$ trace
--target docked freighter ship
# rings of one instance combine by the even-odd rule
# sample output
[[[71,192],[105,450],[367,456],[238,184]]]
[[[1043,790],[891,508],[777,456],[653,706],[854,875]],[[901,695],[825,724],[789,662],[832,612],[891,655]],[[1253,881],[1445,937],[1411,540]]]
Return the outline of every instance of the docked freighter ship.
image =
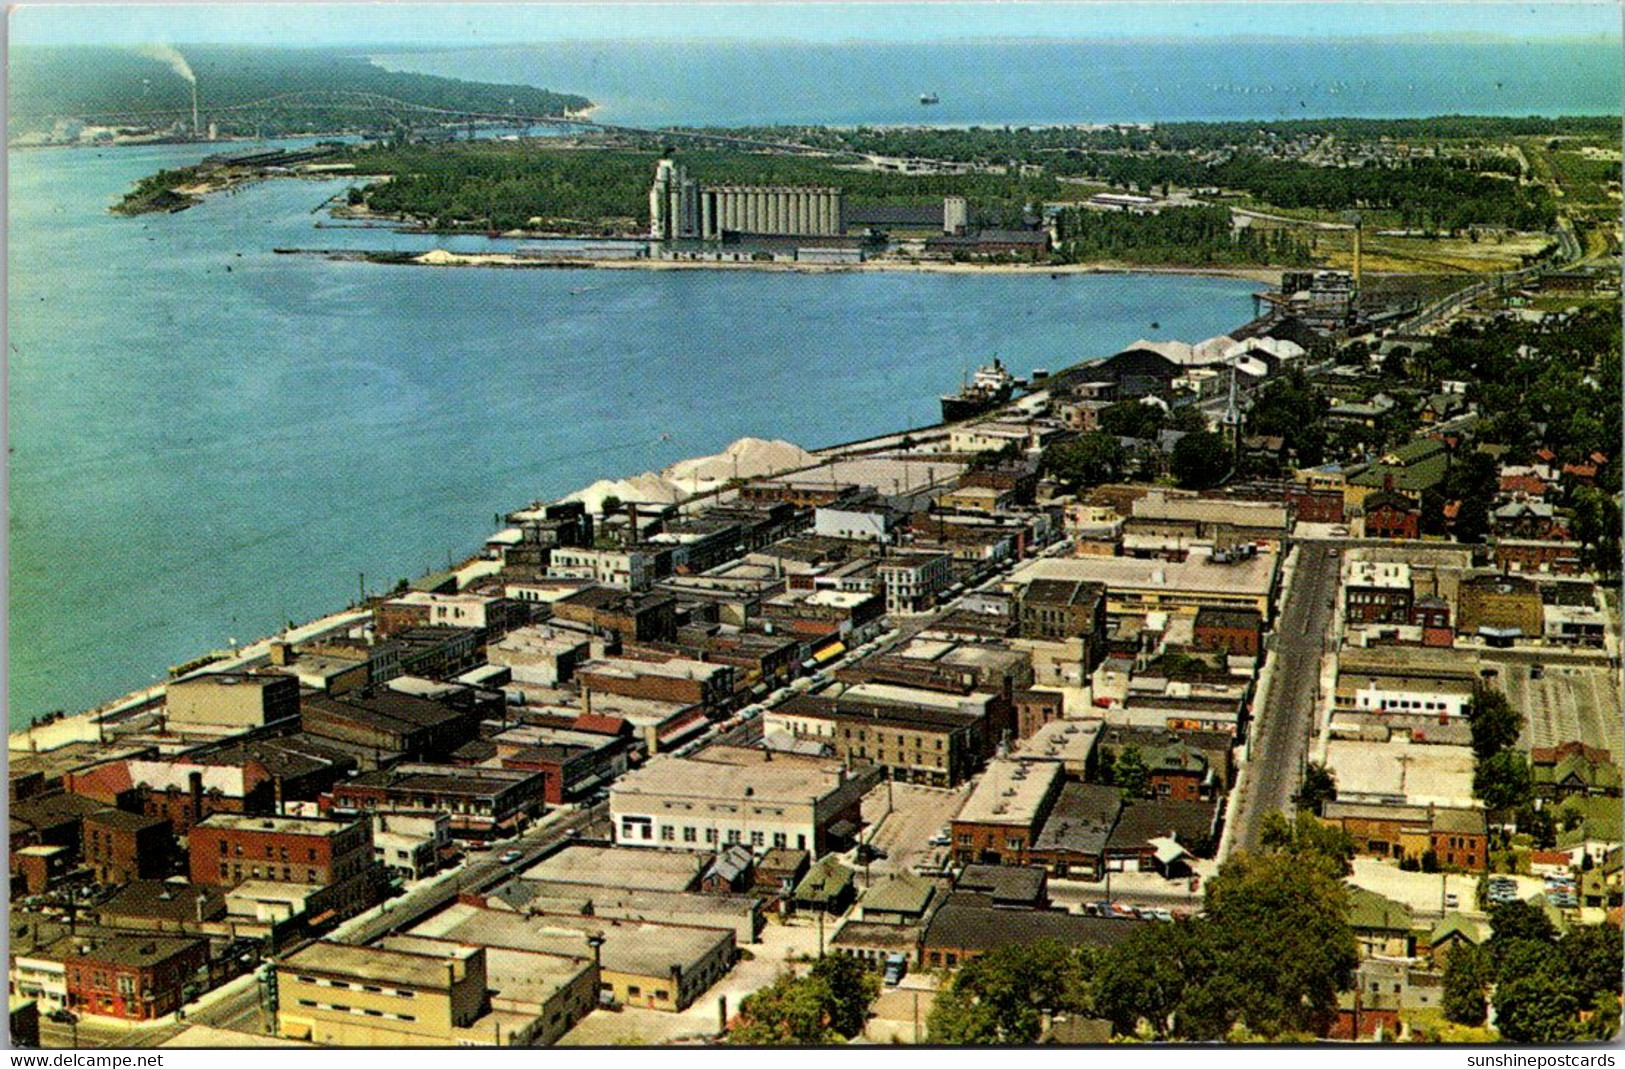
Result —
[[[996,357],[992,363],[979,369],[972,378],[958,393],[940,397],[943,422],[952,422],[972,417],[1009,402],[1017,381]]]

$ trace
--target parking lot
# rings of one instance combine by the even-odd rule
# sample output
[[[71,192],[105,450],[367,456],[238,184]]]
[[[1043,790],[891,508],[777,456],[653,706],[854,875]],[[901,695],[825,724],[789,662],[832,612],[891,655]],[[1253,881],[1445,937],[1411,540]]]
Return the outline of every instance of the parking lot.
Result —
[[[1353,872],[1349,882],[1410,907],[1417,918],[1431,920],[1439,919],[1446,912],[1460,912],[1475,916],[1483,916],[1477,905],[1477,891],[1480,878],[1472,875],[1413,872],[1401,870],[1396,863],[1368,857],[1356,857],[1353,861]]]
[[[1532,679],[1529,664],[1507,664],[1502,670],[1510,704],[1526,716],[1526,726],[1519,745],[1524,749],[1554,746],[1567,741],[1577,741],[1618,754],[1625,750],[1625,729],[1616,675],[1604,667],[1552,664],[1544,667],[1541,680]]]
[[[863,815],[867,828],[863,838],[886,855],[869,864],[870,879],[918,866],[929,866],[950,851],[947,844],[933,846],[930,842],[958,813],[970,791],[969,784],[956,789],[938,788],[902,783],[882,783],[870,791],[863,800]]]
[[[596,1009],[558,1040],[558,1046],[599,1046],[644,1045],[715,1036],[720,1027],[719,999],[726,998],[728,1015],[736,1014],[744,998],[772,982],[783,971],[817,956],[819,931],[815,916],[806,915],[784,922],[770,916],[758,943],[742,946],[752,960],[740,960],[731,971],[684,1011],[675,1013],[645,1008]],[[834,925],[826,922],[826,937],[833,933]]]

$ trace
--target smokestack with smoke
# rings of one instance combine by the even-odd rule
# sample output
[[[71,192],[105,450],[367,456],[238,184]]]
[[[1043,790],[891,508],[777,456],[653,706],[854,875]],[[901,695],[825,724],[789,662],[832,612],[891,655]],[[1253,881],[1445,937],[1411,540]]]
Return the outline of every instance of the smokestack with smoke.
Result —
[[[191,89],[193,109],[193,122],[194,136],[197,136],[200,128],[199,122],[197,88],[197,79],[192,69],[184,57],[171,46],[158,44],[143,46],[137,50],[142,54],[167,65],[179,76],[186,80]]]

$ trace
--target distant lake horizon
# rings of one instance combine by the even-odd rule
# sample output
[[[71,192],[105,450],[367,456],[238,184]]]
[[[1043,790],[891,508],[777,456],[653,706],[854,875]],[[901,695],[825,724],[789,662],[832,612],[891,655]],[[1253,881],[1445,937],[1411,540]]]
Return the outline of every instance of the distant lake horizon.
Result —
[[[1197,121],[1273,121],[1320,118],[1422,118],[1448,114],[1530,116],[1618,114],[1622,104],[1619,40],[1562,38],[1522,41],[1442,38],[1406,39],[979,39],[905,43],[733,40],[697,41],[621,40],[438,50],[368,50],[373,61],[386,69],[544,88],[589,96],[603,121],[650,126],[853,125],[1057,125]],[[921,105],[922,94],[936,94],[938,104]]]
[[[1200,341],[1249,320],[1254,282],[1187,276],[430,269],[274,255],[274,247],[498,248],[477,235],[431,236],[316,228],[321,205],[347,181],[267,180],[176,214],[121,218],[106,209],[138,179],[211,151],[195,144],[19,150],[9,153],[9,715],[13,728],[55,708],[78,711],[162,678],[169,665],[342,608],[362,581],[372,593],[474,551],[504,510],[717,450],[743,435],[789,439],[810,448],[935,422],[938,397],[995,354],[1021,373],[1108,355],[1139,337]],[[1568,42],[1469,44],[1017,42],[941,45],[586,44],[378,55],[389,68],[578,92],[599,104],[598,118],[633,125],[1001,125],[1459,114],[1612,114],[1621,108],[1618,46]]]

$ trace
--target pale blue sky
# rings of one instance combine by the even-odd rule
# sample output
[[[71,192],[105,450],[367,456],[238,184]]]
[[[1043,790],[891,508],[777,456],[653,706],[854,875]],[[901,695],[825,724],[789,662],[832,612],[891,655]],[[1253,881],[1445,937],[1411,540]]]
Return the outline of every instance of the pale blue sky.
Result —
[[[285,3],[123,4],[23,3],[12,8],[9,30],[12,44],[130,43],[385,44],[488,45],[567,40],[708,38],[913,41],[963,37],[1192,38],[1229,36],[1346,37],[1438,35],[1454,37],[1546,38],[1564,36],[1619,40],[1622,10],[1615,2],[1411,3],[1072,3],[1037,1],[995,3],[622,3],[614,4],[440,3],[319,4]]]

